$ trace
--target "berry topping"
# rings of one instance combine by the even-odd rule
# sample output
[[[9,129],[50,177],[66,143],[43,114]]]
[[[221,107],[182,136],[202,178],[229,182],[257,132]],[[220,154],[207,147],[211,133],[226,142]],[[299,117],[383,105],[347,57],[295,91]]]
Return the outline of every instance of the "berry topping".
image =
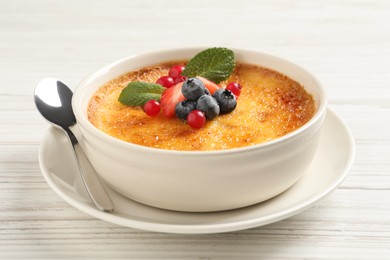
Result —
[[[172,67],[171,66],[171,70],[170,68],[168,75],[172,78],[175,79],[181,76],[181,74],[185,67],[182,65],[176,65]]]
[[[223,114],[232,112],[236,107],[237,104],[235,95],[230,91],[226,89],[220,89],[213,94],[213,96],[216,100],[218,103],[220,107],[220,113]]]
[[[236,82],[230,82],[226,87],[226,89],[230,91],[237,97],[240,95],[242,87],[242,85]]]
[[[158,101],[154,100],[149,100],[149,101],[145,103],[144,108],[143,108],[145,113],[150,116],[157,116],[159,113],[161,109],[160,103]]]
[[[181,102],[180,102],[176,105],[175,110],[176,115],[179,119],[186,120],[189,113],[192,111],[196,109],[197,101],[185,100]]]
[[[186,99],[191,100],[196,100],[201,96],[205,94],[205,87],[203,83],[200,79],[196,78],[189,78],[183,83],[182,92],[182,93]]]
[[[174,79],[175,83],[175,84],[186,81],[187,79],[187,77],[183,76],[179,76],[181,77],[178,77]]]
[[[207,119],[210,120],[218,116],[220,112],[220,108],[217,102],[212,96],[208,95],[204,94],[206,95],[203,95],[197,100],[196,105],[196,109],[201,111],[205,113]]]
[[[161,85],[166,88],[169,88],[175,85],[175,82],[173,78],[168,76],[163,76],[159,78],[156,82],[156,83]]]
[[[242,86],[235,82],[229,83],[226,88],[222,88],[218,83],[228,79],[233,71],[235,64],[233,51],[225,48],[210,48],[197,54],[184,65],[178,64],[171,67],[166,75],[157,79],[156,83],[135,81],[128,84],[121,92],[118,98],[119,102],[125,105],[142,107],[145,113],[150,116],[158,116],[161,110],[166,117],[176,117],[182,120],[186,120],[191,127],[197,129],[203,127],[206,121],[213,119],[220,114],[228,113],[234,110],[237,104],[236,100],[240,94]]]
[[[161,99],[161,105],[163,112],[164,115],[168,117],[173,117],[175,114],[175,108],[177,104],[185,99],[181,91],[183,83],[179,83],[174,86],[165,90],[162,94]]]
[[[196,77],[201,80],[203,83],[206,89],[208,89],[211,94],[211,95],[219,89],[221,89],[221,87],[215,83],[205,78],[198,76]]]
[[[202,111],[198,110],[194,110],[188,114],[187,121],[188,125],[189,125],[193,128],[198,129],[204,126],[206,119],[205,115]]]

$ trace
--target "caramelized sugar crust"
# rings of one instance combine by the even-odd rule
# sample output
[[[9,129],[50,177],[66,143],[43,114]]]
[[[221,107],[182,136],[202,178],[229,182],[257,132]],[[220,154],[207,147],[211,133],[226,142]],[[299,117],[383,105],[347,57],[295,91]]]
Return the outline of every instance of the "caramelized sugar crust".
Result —
[[[185,123],[176,118],[167,118],[161,113],[156,117],[149,117],[138,107],[129,107],[121,104],[118,100],[120,92],[129,82],[136,81],[155,82],[160,76],[167,75],[169,68],[179,62],[169,62],[143,68],[139,70],[130,72],[110,81],[99,89],[90,100],[88,111],[88,118],[91,123],[102,131],[112,136],[128,142],[150,147],[173,150],[200,151],[229,149],[253,145],[269,141],[282,136],[300,127],[312,118],[316,109],[313,97],[298,83],[284,75],[272,70],[253,65],[238,63],[231,77],[220,84],[223,88],[231,81],[238,82],[243,85],[242,91],[237,103],[236,109],[231,114],[221,115],[211,121],[207,121],[205,126],[197,131],[193,129]]]

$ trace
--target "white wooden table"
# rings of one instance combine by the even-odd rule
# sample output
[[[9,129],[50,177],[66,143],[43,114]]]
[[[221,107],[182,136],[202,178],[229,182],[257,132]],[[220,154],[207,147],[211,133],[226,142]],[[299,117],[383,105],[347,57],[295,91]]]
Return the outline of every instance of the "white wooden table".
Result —
[[[390,259],[390,2],[362,0],[324,1],[234,1],[145,1],[100,1],[0,0],[0,259],[25,258],[49,259],[70,258],[201,259]],[[73,88],[86,74],[103,65],[116,59],[146,51],[195,45],[235,47],[257,50],[284,57],[307,68],[321,79],[328,91],[330,106],[348,123],[354,135],[357,147],[355,162],[347,178],[337,190],[308,210],[291,218],[265,226],[231,233],[204,235],[177,235],[147,232],[119,226],[96,219],[72,207],[53,192],[43,178],[38,163],[38,151],[44,132],[48,126],[35,109],[32,96],[35,86],[40,79],[49,76],[60,78]]]

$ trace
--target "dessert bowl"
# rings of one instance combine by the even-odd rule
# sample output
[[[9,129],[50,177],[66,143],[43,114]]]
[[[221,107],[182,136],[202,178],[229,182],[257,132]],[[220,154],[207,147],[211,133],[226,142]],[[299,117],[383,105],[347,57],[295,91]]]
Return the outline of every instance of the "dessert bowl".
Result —
[[[130,199],[155,207],[179,211],[202,212],[228,210],[252,205],[274,197],[291,187],[305,172],[312,160],[317,148],[322,125],[325,117],[327,101],[325,91],[317,79],[310,73],[297,65],[277,57],[254,51],[238,49],[232,49],[238,62],[257,65],[277,71],[300,83],[313,97],[316,104],[316,110],[313,117],[305,124],[292,132],[271,141],[246,147],[212,151],[180,151],[152,148],[122,141],[103,132],[89,122],[87,114],[88,104],[92,96],[102,85],[127,72],[163,62],[188,59],[206,48],[184,48],[180,49],[157,51],[126,58],[107,65],[88,76],[78,84],[73,96],[72,105],[82,137],[81,143],[89,160],[102,179],[114,189]]]

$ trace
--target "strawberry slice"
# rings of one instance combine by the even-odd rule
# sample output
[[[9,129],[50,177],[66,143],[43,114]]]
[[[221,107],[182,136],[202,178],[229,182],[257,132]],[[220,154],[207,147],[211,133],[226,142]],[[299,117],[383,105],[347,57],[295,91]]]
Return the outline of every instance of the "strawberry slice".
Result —
[[[204,84],[206,88],[210,91],[211,95],[215,94],[213,93],[215,92],[219,89],[221,89],[221,87],[215,83],[207,79],[200,76],[197,76],[197,78],[201,80]]]
[[[175,108],[178,103],[185,100],[185,98],[182,93],[181,90],[182,86],[184,82],[180,82],[174,86],[165,90],[162,94],[160,102],[162,108],[163,114],[167,117],[171,117],[175,116]]]

